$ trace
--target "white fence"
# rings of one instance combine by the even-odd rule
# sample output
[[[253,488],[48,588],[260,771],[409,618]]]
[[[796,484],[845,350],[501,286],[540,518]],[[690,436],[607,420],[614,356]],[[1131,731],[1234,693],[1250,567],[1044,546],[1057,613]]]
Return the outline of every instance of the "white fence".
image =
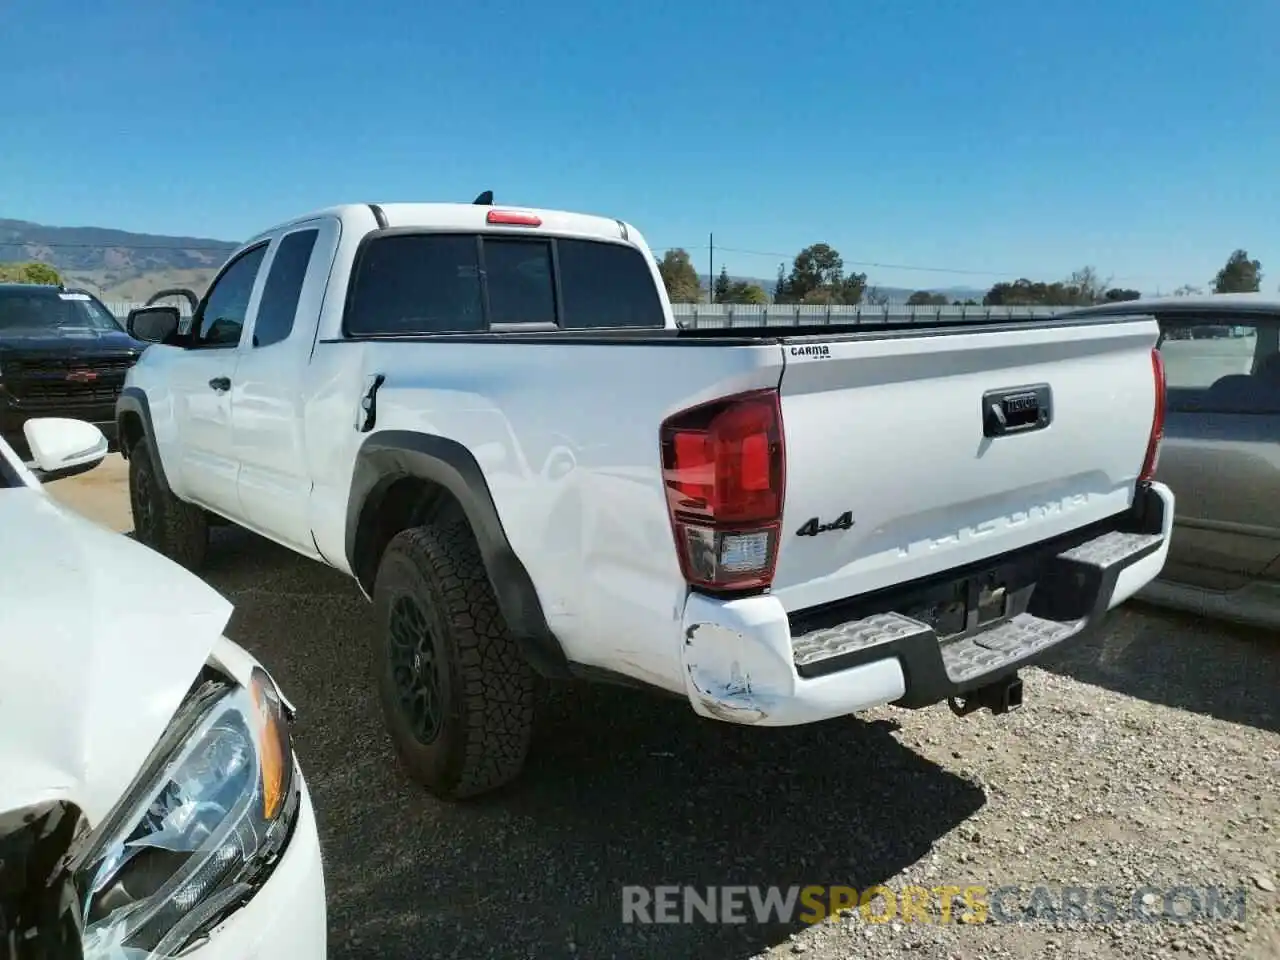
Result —
[[[981,320],[1021,320],[1052,316],[1068,308],[1061,307],[995,307],[954,305],[930,306],[891,303],[883,305],[862,304],[854,305],[797,305],[673,304],[672,308],[678,325],[691,328],[714,328],[817,325],[863,325],[879,323],[891,323]]]
[[[1052,316],[1068,308],[1062,307],[992,307],[968,305],[920,306],[899,303],[883,305],[870,304],[821,306],[776,304],[762,305],[709,304],[672,304],[672,310],[678,325],[688,328],[715,328],[817,325],[860,325],[888,323],[982,320],[1022,320]],[[137,302],[110,302],[105,305],[122,321],[131,310],[144,304]],[[185,316],[189,315],[185,301],[176,304]]]

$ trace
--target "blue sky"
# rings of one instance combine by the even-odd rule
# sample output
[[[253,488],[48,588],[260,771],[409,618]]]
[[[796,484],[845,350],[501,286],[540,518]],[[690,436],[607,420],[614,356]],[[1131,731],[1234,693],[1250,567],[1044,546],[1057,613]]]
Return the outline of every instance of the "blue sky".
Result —
[[[0,5],[0,217],[236,239],[306,210],[348,200],[471,199],[486,187],[506,202],[605,213],[635,222],[656,249],[683,244],[703,266],[709,232],[731,273],[773,277],[779,261],[810,242],[827,241],[852,261],[936,268],[920,271],[861,266],[883,286],[985,285],[1003,278],[1057,279],[1085,263],[1145,292],[1207,282],[1238,245],[1263,261],[1265,290],[1280,284],[1280,9],[1275,0],[1246,0],[1220,8],[1206,0],[972,0],[661,3],[653,0],[409,2],[117,0],[111,3],[53,2]]]

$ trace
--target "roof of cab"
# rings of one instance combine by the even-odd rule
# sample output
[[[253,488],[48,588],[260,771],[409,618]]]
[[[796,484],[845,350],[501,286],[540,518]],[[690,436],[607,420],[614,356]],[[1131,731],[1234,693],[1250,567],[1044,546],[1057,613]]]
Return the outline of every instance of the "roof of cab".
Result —
[[[267,235],[299,223],[323,217],[336,217],[345,224],[375,224],[374,208],[381,210],[389,228],[462,229],[526,234],[539,232],[613,240],[637,240],[638,230],[623,221],[602,216],[505,204],[484,205],[464,203],[414,202],[343,204],[311,212],[264,230],[247,243],[253,243]],[[540,227],[487,224],[486,218],[490,210],[534,215],[542,221]]]
[[[11,282],[0,282],[0,291],[26,293],[42,293],[53,294],[69,292],[56,285],[46,284]]]
[[[1157,313],[1165,315],[1177,314],[1248,313],[1271,314],[1280,313],[1280,299],[1270,294],[1254,293],[1204,294],[1189,296],[1169,296],[1101,304],[1062,312],[1061,317]]]

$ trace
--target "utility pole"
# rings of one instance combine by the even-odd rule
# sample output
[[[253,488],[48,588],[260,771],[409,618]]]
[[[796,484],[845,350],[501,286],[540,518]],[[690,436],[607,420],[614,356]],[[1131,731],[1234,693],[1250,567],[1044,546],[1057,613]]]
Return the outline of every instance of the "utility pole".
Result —
[[[713,233],[709,233],[709,263],[708,286],[708,303],[714,303],[714,284],[715,280],[714,265],[714,238]]]

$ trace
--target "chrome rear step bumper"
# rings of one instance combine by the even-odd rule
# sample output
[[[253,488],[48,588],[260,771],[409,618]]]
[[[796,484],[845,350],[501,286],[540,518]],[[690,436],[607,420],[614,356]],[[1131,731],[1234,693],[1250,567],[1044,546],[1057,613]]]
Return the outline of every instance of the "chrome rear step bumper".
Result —
[[[793,659],[798,676],[808,679],[825,676],[888,657],[898,658],[906,679],[906,692],[897,705],[918,708],[969,693],[1016,671],[1068,640],[1082,637],[1101,621],[1113,603],[1121,573],[1160,550],[1166,539],[1162,532],[1110,530],[1042,560],[1036,570],[1028,574],[1032,582],[1011,599],[1010,615],[985,627],[975,628],[955,637],[939,637],[932,625],[894,611],[883,612],[792,637]],[[1161,524],[1160,512],[1147,510],[1145,522]]]
[[[1174,504],[1173,494],[1161,483],[1142,488],[1132,510],[1094,527],[968,568],[819,608],[788,613],[772,594],[724,600],[692,593],[683,612],[684,641],[681,650],[687,697],[697,714],[736,723],[783,726],[819,721],[886,704],[916,709],[947,701],[959,714],[983,706],[999,711],[1016,708],[1022,698],[1016,672],[1066,644],[1083,639],[1103,622],[1108,611],[1133,596],[1157,576],[1166,561]],[[967,592],[963,614],[938,615],[937,597]],[[1003,598],[993,607],[992,594]]]

